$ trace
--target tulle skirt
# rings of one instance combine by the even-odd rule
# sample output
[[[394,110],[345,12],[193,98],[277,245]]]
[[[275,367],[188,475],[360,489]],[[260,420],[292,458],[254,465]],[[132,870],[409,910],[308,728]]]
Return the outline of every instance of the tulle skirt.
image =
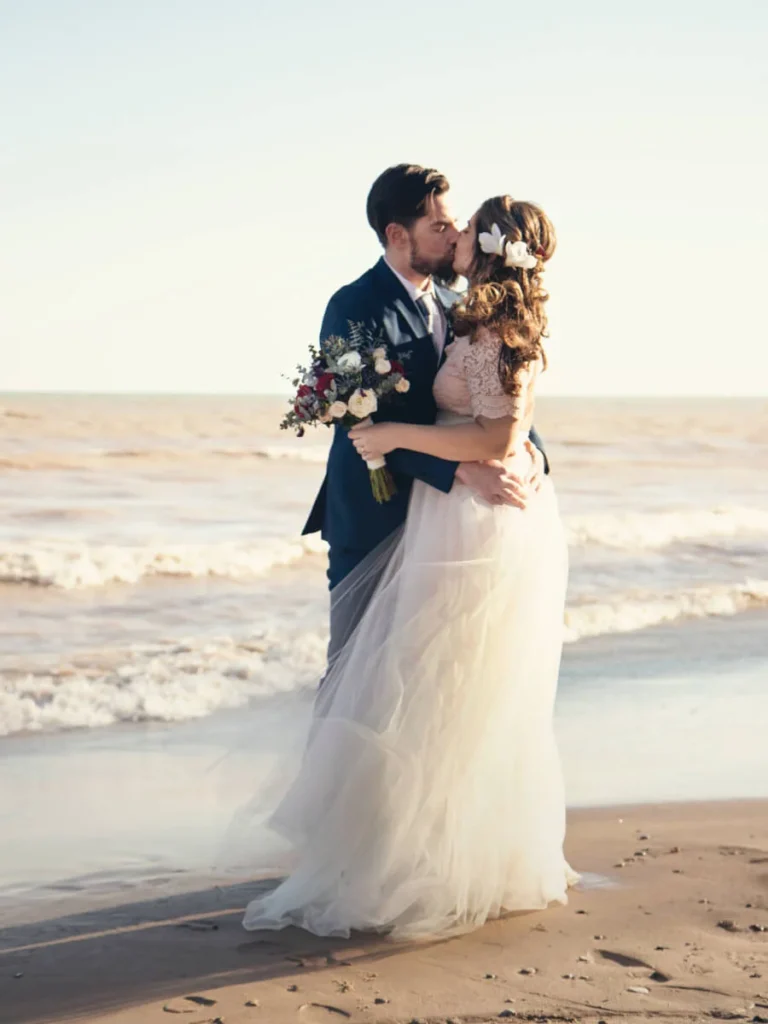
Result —
[[[348,937],[352,929],[388,932],[395,938],[427,937],[471,929],[506,911],[539,909],[566,900],[566,889],[576,878],[563,858],[564,794],[552,721],[562,642],[568,557],[554,490],[549,479],[525,511],[489,505],[458,483],[448,495],[416,482],[406,525],[333,592],[337,630],[347,608],[352,623],[360,600],[378,582],[363,617],[336,655],[318,692],[301,761],[267,824],[288,842],[290,874],[276,889],[248,904],[243,923],[247,929],[278,929],[294,923],[318,935]]]

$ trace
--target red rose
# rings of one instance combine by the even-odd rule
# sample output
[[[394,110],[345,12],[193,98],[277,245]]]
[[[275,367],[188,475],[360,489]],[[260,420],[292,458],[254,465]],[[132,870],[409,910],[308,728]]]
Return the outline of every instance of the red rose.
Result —
[[[299,398],[303,398],[308,396],[312,394],[312,388],[307,385],[302,385],[298,388],[297,397]]]
[[[391,368],[392,372],[400,373],[401,375],[405,375],[405,370],[403,365],[398,361],[391,361]]]
[[[316,385],[315,390],[316,394],[322,397],[331,387],[335,379],[333,373],[326,372],[321,375]]]

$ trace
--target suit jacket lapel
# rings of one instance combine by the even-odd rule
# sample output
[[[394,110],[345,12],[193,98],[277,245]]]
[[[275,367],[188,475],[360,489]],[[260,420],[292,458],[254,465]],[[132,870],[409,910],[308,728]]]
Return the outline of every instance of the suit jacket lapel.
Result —
[[[434,352],[434,347],[432,337],[422,316],[406,290],[382,257],[375,268],[379,288],[388,301],[384,316],[384,327],[392,343],[396,346],[413,341],[427,342]]]
[[[405,324],[412,335],[418,339],[427,339],[432,341],[432,337],[422,316],[408,295],[405,299],[397,298],[393,303],[398,315]]]

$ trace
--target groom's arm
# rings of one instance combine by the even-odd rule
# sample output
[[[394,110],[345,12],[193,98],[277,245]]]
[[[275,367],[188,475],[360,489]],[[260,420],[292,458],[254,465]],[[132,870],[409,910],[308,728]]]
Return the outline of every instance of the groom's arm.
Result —
[[[387,459],[388,465],[397,472],[422,481],[444,493],[448,493],[452,489],[459,463],[449,461],[436,457],[404,449],[398,449],[388,454]]]
[[[533,444],[540,453],[543,460],[543,471],[547,476],[550,472],[550,465],[544,446],[544,444],[540,436],[533,426],[530,430],[530,439]]]

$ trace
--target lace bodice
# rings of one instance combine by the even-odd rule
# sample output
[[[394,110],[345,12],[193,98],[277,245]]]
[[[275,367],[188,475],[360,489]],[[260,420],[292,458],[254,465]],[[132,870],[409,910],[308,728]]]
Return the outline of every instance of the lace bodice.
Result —
[[[498,363],[501,341],[488,330],[481,328],[472,344],[467,336],[456,339],[446,350],[446,359],[434,382],[434,396],[440,410],[463,416],[495,418],[512,417],[523,422],[523,429],[530,429],[533,410],[533,393],[535,381],[541,368],[540,359],[517,372],[520,385],[519,395],[512,397],[503,391],[499,377]]]

